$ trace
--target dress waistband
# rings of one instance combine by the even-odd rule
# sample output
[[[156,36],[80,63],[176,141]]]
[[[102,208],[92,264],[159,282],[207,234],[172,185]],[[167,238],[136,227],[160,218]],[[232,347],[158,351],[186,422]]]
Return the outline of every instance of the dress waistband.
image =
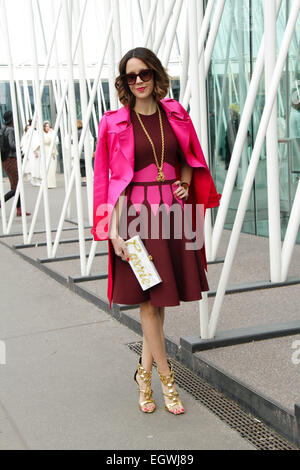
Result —
[[[147,181],[142,182],[140,181],[138,182],[132,181],[128,184],[130,185],[143,185],[141,186],[148,185],[156,185],[171,184],[178,180],[176,179],[178,178],[174,178],[170,180],[160,181]]]

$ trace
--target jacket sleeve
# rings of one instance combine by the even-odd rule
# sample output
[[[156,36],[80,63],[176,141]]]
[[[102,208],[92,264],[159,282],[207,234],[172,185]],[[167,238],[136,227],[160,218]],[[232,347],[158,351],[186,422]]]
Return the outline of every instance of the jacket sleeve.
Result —
[[[108,240],[107,232],[104,232],[103,225],[107,216],[107,202],[109,178],[108,152],[107,143],[107,125],[106,116],[104,115],[100,122],[98,130],[98,140],[95,154],[94,169],[93,205],[93,227],[91,231],[95,241],[104,240]]]

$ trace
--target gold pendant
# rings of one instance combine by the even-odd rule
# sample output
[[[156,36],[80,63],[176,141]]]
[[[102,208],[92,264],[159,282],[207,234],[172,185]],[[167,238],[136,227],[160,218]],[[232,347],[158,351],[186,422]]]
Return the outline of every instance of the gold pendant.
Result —
[[[165,180],[165,176],[160,168],[159,170],[158,168],[158,175],[156,179],[158,180],[156,181],[159,181],[164,182]]]

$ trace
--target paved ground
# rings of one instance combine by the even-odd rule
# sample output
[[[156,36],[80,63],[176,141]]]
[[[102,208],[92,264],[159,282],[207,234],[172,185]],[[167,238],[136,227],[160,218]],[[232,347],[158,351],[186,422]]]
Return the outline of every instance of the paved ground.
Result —
[[[199,405],[191,396],[181,390],[181,396],[186,408],[186,414],[179,417],[168,415],[164,410],[159,380],[155,372],[153,386],[158,408],[154,415],[143,415],[137,408],[137,390],[132,378],[137,362],[137,356],[129,350],[127,344],[131,342],[140,341],[140,337],[105,313],[64,287],[16,255],[8,248],[0,244],[0,297],[1,301],[0,336],[6,347],[6,365],[0,365],[1,384],[0,393],[0,449],[187,449],[254,449],[251,445],[204,407]]]

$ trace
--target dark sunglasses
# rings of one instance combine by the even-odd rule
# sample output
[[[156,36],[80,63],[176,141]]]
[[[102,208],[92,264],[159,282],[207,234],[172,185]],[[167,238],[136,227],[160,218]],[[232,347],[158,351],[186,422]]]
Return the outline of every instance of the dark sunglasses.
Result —
[[[123,80],[129,85],[134,85],[136,82],[138,75],[143,82],[147,82],[151,80],[153,77],[153,69],[148,68],[150,69],[145,69],[141,70],[138,74],[133,73],[129,73],[123,76]]]

